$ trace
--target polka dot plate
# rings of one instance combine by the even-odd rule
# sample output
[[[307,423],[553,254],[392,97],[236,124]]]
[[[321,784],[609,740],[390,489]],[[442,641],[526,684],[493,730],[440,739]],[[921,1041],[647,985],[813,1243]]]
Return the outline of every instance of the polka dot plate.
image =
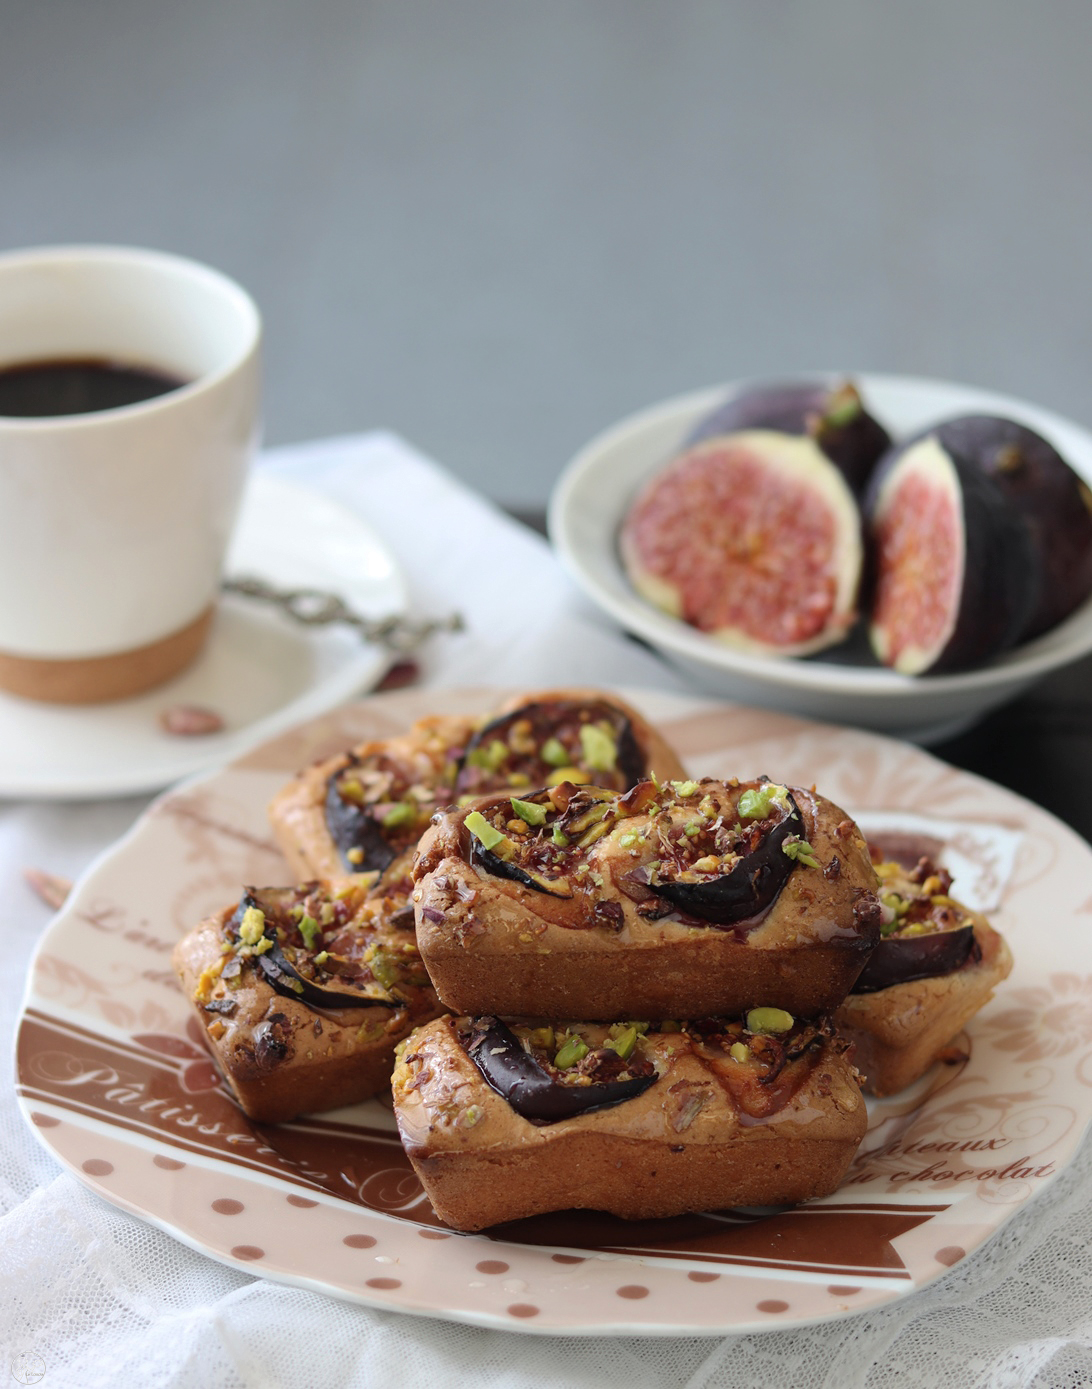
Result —
[[[367,1304],[491,1327],[566,1334],[716,1334],[786,1327],[845,1315],[910,1295],[976,1249],[1071,1159],[1092,1115],[1092,954],[1087,943],[1092,851],[1066,827],[1020,798],[898,742],[754,710],[649,694],[629,696],[659,725],[694,775],[771,776],[817,787],[858,816],[868,835],[916,835],[948,862],[958,895],[989,912],[1015,951],[1015,971],[970,1026],[958,1062],[938,1067],[910,1091],[870,1105],[870,1130],[842,1188],[829,1198],[786,1210],[735,1210],[632,1223],[589,1212],[567,1211],[465,1237],[437,1219],[402,1152],[390,1108],[378,1101],[273,1127],[249,1123],[225,1093],[169,964],[177,938],[249,883],[283,883],[288,873],[268,830],[264,808],[277,788],[303,764],[357,741],[397,733],[422,714],[484,711],[500,691],[400,691],[347,707],[281,736],[228,767],[169,792],[90,870],[46,932],[33,965],[18,1037],[18,1085],[25,1116],[49,1151],[103,1197],[225,1263]]]

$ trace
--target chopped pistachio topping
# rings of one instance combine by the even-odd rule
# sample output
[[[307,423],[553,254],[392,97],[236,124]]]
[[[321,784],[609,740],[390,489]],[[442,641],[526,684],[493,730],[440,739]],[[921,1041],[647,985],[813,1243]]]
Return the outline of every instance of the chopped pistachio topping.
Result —
[[[263,937],[265,925],[265,915],[259,908],[252,906],[245,910],[239,929],[239,937],[245,944],[253,946]]]
[[[684,798],[695,795],[699,789],[699,783],[693,780],[672,780],[671,785],[677,796]]]
[[[729,1053],[733,1060],[739,1063],[744,1063],[748,1061],[751,1055],[749,1047],[744,1043],[737,1041],[730,1048]]]
[[[579,1036],[573,1035],[567,1038],[555,1056],[554,1062],[555,1068],[563,1070],[568,1069],[577,1064],[587,1053],[589,1049]]]
[[[790,836],[782,843],[782,851],[792,859],[809,867],[816,868],[821,867],[809,842],[796,836]]]
[[[751,1033],[764,1034],[788,1032],[794,1026],[793,1015],[782,1009],[774,1007],[759,1007],[750,1010],[746,1016],[746,1027]]]
[[[511,802],[512,809],[526,824],[537,827],[545,823],[547,812],[546,806],[512,797]]]
[[[585,724],[580,727],[580,737],[584,760],[591,769],[606,772],[615,770],[617,757],[617,745],[612,735],[599,725]]]
[[[394,829],[412,825],[417,817],[417,810],[415,805],[411,802],[402,801],[392,806],[383,817],[382,823],[383,829]]]
[[[299,921],[298,928],[304,939],[306,948],[310,950],[314,948],[315,939],[320,933],[320,927],[318,922],[308,915],[304,915]]]
[[[567,837],[561,830],[559,825],[555,823],[552,830],[551,841],[555,846],[564,848],[568,846],[570,841]]]
[[[540,1028],[531,1029],[528,1035],[528,1040],[532,1047],[538,1047],[551,1052],[555,1046],[555,1034],[552,1026],[547,1025]]]
[[[571,761],[569,754],[558,738],[550,737],[542,746],[540,750],[540,757],[548,764],[555,767],[564,767]]]
[[[358,846],[353,846],[346,851],[346,859],[352,864],[357,865],[363,862],[364,858],[364,852],[362,848]]]
[[[624,848],[629,848],[635,845],[639,840],[639,836],[636,831],[629,830],[622,834],[619,839],[619,845]]]
[[[263,937],[250,948],[252,953],[259,956],[264,954],[273,948],[274,942],[270,937]]]
[[[749,789],[740,796],[738,804],[738,812],[741,817],[749,819],[758,819],[765,818],[774,804],[784,805],[788,795],[787,787],[772,782],[768,782],[755,789]]]
[[[506,840],[506,836],[498,830],[478,811],[473,811],[466,818],[466,827],[482,844],[487,850],[492,850]]]
[[[701,826],[695,822],[688,822],[684,828],[684,832],[687,837],[693,838],[698,836],[701,832]]]
[[[611,1038],[606,1042],[606,1046],[613,1050],[624,1060],[629,1058],[635,1048],[638,1034],[635,1026],[627,1026],[618,1031],[617,1035]]]
[[[507,758],[509,753],[507,745],[499,739],[493,739],[487,747],[479,747],[472,750],[467,756],[466,760],[469,765],[493,772],[497,771]]]
[[[325,949],[314,956],[314,963],[317,965],[321,965],[325,964],[329,957],[329,954]]]

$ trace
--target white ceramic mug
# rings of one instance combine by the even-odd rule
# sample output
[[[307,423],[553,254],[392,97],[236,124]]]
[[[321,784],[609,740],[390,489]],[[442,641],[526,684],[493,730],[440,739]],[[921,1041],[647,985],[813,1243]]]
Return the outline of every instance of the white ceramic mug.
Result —
[[[0,415],[0,687],[30,698],[86,703],[133,694],[169,678],[198,655],[210,625],[224,558],[259,429],[260,319],[253,301],[236,283],[203,265],[170,255],[121,247],[56,247],[0,254],[0,369],[52,360],[96,360],[157,370],[186,384],[140,403],[91,413],[29,418]]]

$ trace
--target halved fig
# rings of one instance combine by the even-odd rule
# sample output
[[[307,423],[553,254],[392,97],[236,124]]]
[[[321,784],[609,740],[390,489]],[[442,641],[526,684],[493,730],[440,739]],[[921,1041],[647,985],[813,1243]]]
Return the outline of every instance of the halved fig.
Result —
[[[947,452],[983,470],[1019,512],[1029,526],[1042,573],[1039,601],[1023,636],[1025,640],[1045,632],[1065,618],[1092,594],[1092,493],[1052,445],[1028,427],[1011,420],[992,416],[967,416],[944,422],[933,431]]]
[[[566,1073],[553,1068],[553,1074],[524,1046],[514,1031],[494,1016],[474,1019],[461,1041],[487,1082],[523,1118],[541,1123],[551,1123],[617,1104],[641,1094],[657,1080],[657,1070],[644,1058],[623,1057],[615,1051],[615,1067],[623,1078],[597,1082],[573,1068],[570,1084],[563,1078]]]
[[[855,619],[862,560],[860,521],[856,501],[843,475],[810,439],[764,430],[749,430],[706,440],[686,449],[644,487],[625,519],[620,536],[621,555],[633,587],[652,604],[732,647],[767,655],[804,655],[841,641]]]
[[[875,992],[901,983],[948,974],[961,967],[976,948],[973,923],[955,928],[911,936],[894,935],[882,937],[850,992],[857,994]]]
[[[824,455],[838,466],[853,492],[860,494],[877,462],[892,443],[886,430],[869,414],[855,385],[850,381],[836,382],[768,382],[743,388],[699,424],[687,441],[687,447],[717,436],[758,429],[811,438]]]
[[[869,508],[875,586],[870,632],[873,649],[880,662],[909,675],[961,670],[983,663],[1018,643],[1040,599],[1040,568],[1026,520],[986,472],[946,448],[935,430],[892,451],[876,473]]]

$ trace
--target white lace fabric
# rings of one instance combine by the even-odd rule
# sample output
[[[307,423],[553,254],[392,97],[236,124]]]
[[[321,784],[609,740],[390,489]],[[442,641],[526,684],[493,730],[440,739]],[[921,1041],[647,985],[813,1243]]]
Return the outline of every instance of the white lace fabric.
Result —
[[[100,1199],[59,1166],[24,1124],[14,1100],[12,1047],[22,989],[32,951],[49,915],[21,878],[28,865],[73,877],[133,822],[143,799],[78,805],[0,804],[0,933],[6,967],[0,979],[0,1034],[6,1055],[0,1099],[0,1383],[18,1383],[9,1368],[24,1351],[38,1355],[45,1368],[41,1389],[298,1389],[391,1389],[400,1386],[536,1389],[540,1386],[606,1389],[824,1389],[988,1386],[992,1389],[1092,1389],[1092,1145],[1086,1139],[1076,1160],[981,1248],[927,1288],[882,1309],[803,1329],[723,1338],[557,1337],[488,1330],[361,1307],[229,1269]],[[281,451],[281,469],[359,508],[397,549],[423,611],[463,606],[472,623],[468,637],[434,643],[427,677],[434,684],[479,683],[484,669],[499,683],[624,683],[678,689],[680,683],[643,650],[606,631],[569,588],[543,546],[393,438],[380,436]],[[530,564],[543,584],[546,616],[532,644],[502,611],[477,611],[476,556],[499,548],[511,562]],[[464,543],[432,579],[405,537],[407,474],[417,471],[413,493],[432,497],[435,527]]]

